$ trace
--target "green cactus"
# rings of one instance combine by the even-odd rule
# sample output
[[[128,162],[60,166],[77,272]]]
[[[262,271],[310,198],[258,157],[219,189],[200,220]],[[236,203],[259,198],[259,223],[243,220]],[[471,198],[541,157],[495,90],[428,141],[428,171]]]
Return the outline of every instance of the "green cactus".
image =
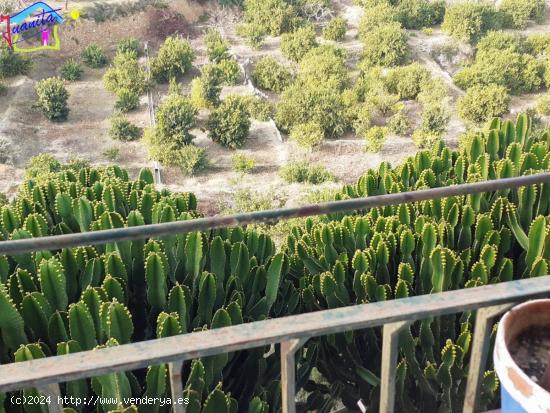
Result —
[[[43,293],[54,309],[61,311],[66,310],[68,303],[68,299],[66,283],[66,279],[63,268],[57,259],[52,258],[49,260],[44,260],[40,263],[39,278],[41,289]]]
[[[112,373],[93,378],[92,381],[92,388],[95,393],[102,398],[103,402],[101,406],[105,411],[110,411],[118,408],[122,405],[115,401],[122,403],[123,400],[130,398],[132,394],[131,385],[126,372],[120,372],[118,373]],[[98,347],[100,348],[118,346],[118,342],[112,338],[105,343],[105,346]]]
[[[167,291],[166,268],[166,264],[163,263],[163,259],[159,253],[152,252],[146,257],[145,269],[147,285],[147,297],[152,309],[156,311],[161,311],[166,304]]]
[[[0,315],[0,330],[2,341],[5,345],[7,350],[14,351],[21,345],[27,343],[27,337],[24,330],[24,319],[18,311],[8,293],[4,285],[0,283]]]
[[[96,332],[94,325],[94,320],[93,320],[89,310],[85,303],[83,301],[70,305],[68,313],[70,334],[71,338],[79,343],[83,350],[91,350],[97,345]]]
[[[130,343],[134,329],[132,321],[132,317],[129,311],[122,303],[118,302],[114,297],[112,302],[104,302],[101,307],[100,312],[101,326],[102,326],[101,330],[105,335],[107,339],[115,339],[120,344],[125,344]]]

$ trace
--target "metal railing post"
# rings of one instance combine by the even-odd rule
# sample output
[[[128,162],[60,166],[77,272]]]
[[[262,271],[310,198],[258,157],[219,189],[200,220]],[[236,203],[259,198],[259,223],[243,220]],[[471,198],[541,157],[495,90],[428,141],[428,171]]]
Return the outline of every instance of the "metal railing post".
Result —
[[[178,401],[182,396],[183,390],[182,376],[181,374],[183,365],[183,361],[177,361],[168,364],[172,399],[173,413],[186,413],[186,404],[179,404]]]
[[[63,413],[64,410],[61,402],[60,401],[61,394],[59,384],[50,384],[42,387],[36,388],[39,392],[50,398],[50,402],[48,404],[48,409],[50,413]]]
[[[287,341],[281,342],[280,346],[281,360],[281,380],[282,402],[282,413],[296,413],[296,403],[295,399],[296,393],[296,385],[295,387],[296,374],[295,353],[304,345],[307,340],[305,339],[292,339]]]
[[[399,332],[404,328],[410,325],[413,320],[385,324],[383,328],[382,359],[380,391],[380,413],[393,413],[395,402],[395,373],[397,362]]]
[[[492,319],[512,307],[514,303],[498,305],[478,309],[476,315],[473,339],[470,361],[468,370],[468,374],[463,413],[475,413],[480,394],[480,386],[487,360],[489,348],[489,342],[492,326]]]

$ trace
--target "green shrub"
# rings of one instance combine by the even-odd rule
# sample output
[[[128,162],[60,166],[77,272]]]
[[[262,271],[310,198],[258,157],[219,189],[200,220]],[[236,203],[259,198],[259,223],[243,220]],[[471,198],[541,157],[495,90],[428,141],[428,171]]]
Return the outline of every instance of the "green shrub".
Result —
[[[201,68],[201,76],[192,80],[191,86],[191,101],[194,107],[198,109],[205,108],[212,108],[216,106],[220,103],[220,96],[222,88],[222,72],[216,65],[208,64]]]
[[[423,131],[430,132],[441,135],[447,130],[451,115],[446,101],[439,101],[434,100],[424,103],[421,116],[421,127]]]
[[[536,110],[539,115],[546,116],[550,116],[550,96],[540,96],[536,101]]]
[[[491,85],[487,86],[475,86],[469,89],[464,96],[459,99],[458,104],[458,112],[462,119],[479,124],[495,117],[501,116],[508,111],[510,100],[506,88],[496,85]]]
[[[254,212],[272,209],[275,208],[279,208],[283,206],[283,201],[275,199],[274,195],[270,193],[258,192],[245,189],[240,189],[235,192],[234,199],[234,206],[227,211],[229,213],[239,213]]]
[[[159,106],[156,113],[156,124],[155,128],[150,128],[145,131],[143,139],[147,147],[150,158],[158,160],[168,165],[179,165],[178,151],[187,145],[190,145],[194,137],[190,132],[196,125],[196,110],[187,97],[178,94],[176,95],[169,95]]]
[[[387,127],[390,132],[398,135],[405,136],[410,132],[411,128],[411,123],[409,119],[404,110],[400,110],[388,119]]]
[[[365,36],[379,27],[384,26],[390,23],[396,22],[395,8],[385,1],[381,3],[370,7],[365,8],[364,12],[359,23],[358,30],[359,39],[364,40]]]
[[[454,79],[455,83],[463,89],[478,85],[481,86],[493,84],[499,85],[504,87],[514,94],[518,94],[534,92],[540,89],[543,83],[544,66],[542,62],[527,54],[522,54],[508,50],[496,50],[492,49],[476,55],[476,61],[471,65],[467,66],[455,74]]]
[[[236,60],[231,58],[232,59],[224,59],[218,62],[216,65],[220,72],[222,82],[227,85],[236,85],[242,74],[240,65]]]
[[[344,40],[347,29],[347,22],[344,18],[340,17],[335,17],[329,21],[327,25],[323,29],[322,34],[325,39],[335,41],[339,41]]]
[[[395,0],[352,0],[353,4],[360,6],[364,8],[368,8],[379,5],[384,4],[393,5],[398,2]]]
[[[355,121],[354,119],[353,128],[356,134],[361,137],[365,138],[371,129],[373,116],[373,107],[368,104],[363,104],[357,111]]]
[[[215,29],[209,29],[206,33],[204,37],[204,41],[206,45],[208,59],[212,62],[217,62],[221,60],[229,58],[229,50],[230,46],[229,42],[225,39],[223,37],[219,31]]]
[[[545,55],[550,56],[550,34],[533,34],[528,36],[525,42],[525,45],[528,52],[536,56],[539,55]]]
[[[25,171],[25,179],[30,179],[39,178],[42,176],[46,176],[52,173],[58,172],[62,170],[63,166],[53,155],[46,153],[41,153],[41,154],[31,157],[26,166]]]
[[[83,49],[81,56],[86,65],[92,68],[100,68],[106,66],[108,61],[105,53],[102,48],[94,44],[92,44]]]
[[[121,115],[117,114],[111,118],[111,127],[109,131],[109,136],[113,139],[125,142],[126,141],[131,141],[135,140],[139,138],[141,134],[141,128],[133,124],[125,117]]]
[[[135,56],[139,56],[141,50],[139,41],[133,37],[127,37],[120,40],[117,44],[117,53],[121,53],[134,54]]]
[[[61,78],[69,81],[73,81],[80,80],[82,76],[83,71],[81,65],[73,59],[70,59],[65,62],[61,68],[60,74]]]
[[[248,136],[251,123],[249,117],[249,113],[246,104],[240,96],[232,95],[226,98],[210,115],[207,122],[207,128],[209,131],[209,136],[213,141],[217,142],[226,147],[234,149],[239,148],[243,146]]]
[[[247,45],[254,49],[260,49],[263,45],[267,32],[263,27],[257,24],[245,23],[237,26],[237,34],[245,39]]]
[[[326,138],[335,138],[342,135],[349,126],[349,108],[344,105],[342,94],[346,85],[349,81],[346,65],[346,56],[345,51],[332,45],[324,45],[308,52],[300,63],[296,81],[283,92],[277,108],[276,120],[277,124],[284,132],[289,133],[295,125],[305,124],[311,122],[315,123],[321,127]]]
[[[413,142],[418,148],[422,149],[426,149],[433,148],[441,139],[441,134],[437,132],[421,129],[417,129],[419,130],[414,131],[411,138],[412,138]]]
[[[399,23],[388,23],[380,26],[375,30],[370,31],[363,36],[363,59],[366,64],[376,66],[376,65],[385,66],[394,66],[402,64],[408,59],[409,54],[409,50],[407,42],[408,38],[407,32],[403,29]]]
[[[514,52],[522,52],[523,48],[523,43],[521,38],[517,34],[501,31],[490,31],[483,37],[480,40],[476,45],[477,53],[482,54],[494,50],[508,50]]]
[[[545,0],[502,0],[500,6],[500,10],[503,14],[505,25],[512,28],[519,29],[525,29],[529,20],[534,19],[540,21],[544,17]]]
[[[241,173],[248,173],[252,171],[256,167],[256,163],[255,159],[246,155],[242,153],[232,155],[232,159],[233,171]]]
[[[300,82],[296,82],[283,92],[281,99],[278,105],[275,119],[278,126],[285,132],[290,132],[294,126],[307,123],[312,122],[320,126],[326,138],[336,138],[342,135],[348,127],[347,119],[345,115],[346,109],[343,104],[340,92],[322,84],[316,86],[308,85],[304,85]]]
[[[121,89],[117,91],[117,99],[115,103],[115,108],[123,112],[128,112],[135,109],[139,107],[140,99],[139,101],[139,96],[135,91],[127,89]]]
[[[431,77],[430,73],[427,68],[416,62],[409,65],[396,68],[390,71],[384,80],[386,87],[390,93],[398,95],[400,99],[415,99],[422,89],[422,87]]]
[[[303,57],[299,64],[299,69],[297,77],[297,83],[302,84],[302,87],[317,87],[318,85],[335,90],[341,91],[349,84],[349,70],[346,65],[347,55],[346,51],[333,45],[322,45],[311,50]]]
[[[321,144],[324,140],[324,133],[322,127],[318,123],[314,122],[306,122],[308,123],[298,124],[292,127],[289,135],[290,139],[298,144],[298,146],[308,149],[310,149]]]
[[[15,76],[21,74],[27,74],[30,70],[32,66],[31,60],[25,57],[23,57],[21,53],[15,53],[2,39],[0,42],[0,78],[9,77]]]
[[[120,158],[120,148],[116,147],[110,147],[105,149],[102,153],[103,156],[108,160],[112,162],[117,162]]]
[[[263,122],[265,122],[272,118],[274,112],[274,108],[272,104],[267,100],[263,99],[253,96],[241,96],[241,97],[245,103],[248,110],[251,118]]]
[[[371,92],[369,92],[365,98],[365,102],[366,106],[371,113],[378,112],[384,117],[396,112],[400,109],[402,105],[398,95],[390,94],[385,91],[381,90],[374,90]]]
[[[300,22],[296,9],[285,0],[244,0],[244,18],[245,22],[252,25],[257,30],[261,30],[272,36],[278,36],[286,32],[292,31]]]
[[[172,146],[178,149],[186,145],[190,144],[194,136],[190,134],[190,130],[195,127],[195,118],[196,112],[187,98],[179,95],[170,95],[167,99],[162,102],[158,108],[156,114],[156,128],[162,135],[170,140],[171,144],[165,149],[169,150]]]
[[[341,100],[344,108],[343,113],[347,125],[352,126],[356,119],[358,111],[362,103],[357,88],[351,89],[345,89],[341,94]]]
[[[192,175],[196,173],[205,169],[208,165],[206,153],[206,149],[190,144],[188,145],[184,145],[183,147],[176,151],[176,158],[174,163],[179,167],[183,174],[188,175]]]
[[[151,70],[154,78],[160,81],[167,81],[172,77],[177,77],[183,75],[189,71],[195,58],[195,54],[188,40],[172,36],[167,38],[161,46],[156,57],[151,60]]]
[[[290,71],[285,66],[281,64],[272,56],[268,55],[260,59],[255,65],[251,75],[253,81],[256,87],[278,93],[280,93],[290,85],[292,78]]]
[[[0,82],[0,96],[5,96],[7,94],[8,88],[6,85]]]
[[[442,23],[445,12],[445,2],[440,0],[433,2],[429,0],[401,0],[397,5],[395,11],[395,19],[401,23],[404,28],[409,29],[420,29],[433,26]]]
[[[103,79],[105,89],[116,94],[123,90],[127,90],[135,92],[139,96],[149,89],[150,85],[146,71],[140,65],[135,54],[131,52],[118,52],[113,60],[113,64],[105,73]]]
[[[287,165],[280,170],[280,174],[283,180],[288,183],[309,183],[315,185],[330,181],[334,181],[335,179],[333,175],[322,165],[311,165],[306,162],[295,162]]]
[[[365,150],[369,152],[373,152],[375,153],[380,151],[382,147],[388,133],[388,128],[375,126],[371,128],[366,134],[365,139]]]
[[[281,50],[284,56],[293,61],[298,62],[303,58],[305,54],[313,48],[318,46],[316,39],[316,35],[314,27],[311,25],[306,25],[308,26],[301,27],[290,33],[283,34],[281,41]]]
[[[175,77],[173,77],[169,79],[168,95],[183,95],[183,91],[181,85]]]
[[[484,34],[491,30],[497,30],[502,26],[501,17],[493,5],[486,3],[463,2],[449,5],[446,10],[442,26],[442,29],[458,40],[473,43],[477,42]]]
[[[67,101],[68,101],[69,94],[61,78],[55,77],[44,79],[36,84],[35,89],[38,96],[37,102],[35,106],[39,108],[48,119],[54,121],[62,121],[66,119],[69,112]]]

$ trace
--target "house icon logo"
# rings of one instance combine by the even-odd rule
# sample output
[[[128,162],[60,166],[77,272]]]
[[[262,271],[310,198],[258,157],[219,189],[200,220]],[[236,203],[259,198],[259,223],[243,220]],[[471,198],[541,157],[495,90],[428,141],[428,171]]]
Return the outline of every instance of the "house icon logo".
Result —
[[[44,2],[39,1],[11,16],[0,16],[0,22],[2,29],[2,39],[16,52],[29,52],[45,50],[60,50],[60,45],[58,30],[59,26],[63,24],[65,20],[60,13],[61,8],[55,9]],[[78,16],[78,13],[72,12],[71,16]]]

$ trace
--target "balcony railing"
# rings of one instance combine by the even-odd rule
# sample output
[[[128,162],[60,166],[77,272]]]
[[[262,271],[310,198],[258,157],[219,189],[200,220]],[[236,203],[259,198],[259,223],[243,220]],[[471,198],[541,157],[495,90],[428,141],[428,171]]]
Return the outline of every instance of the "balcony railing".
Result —
[[[383,326],[383,340],[381,378],[380,412],[393,412],[395,399],[395,371],[397,360],[399,331],[417,320],[466,311],[476,311],[475,325],[463,413],[474,413],[480,390],[480,383],[487,360],[492,320],[515,303],[550,293],[550,276],[546,276],[467,289],[353,306],[256,322],[102,349],[0,366],[0,393],[35,387],[51,397],[50,412],[62,413],[59,383],[116,372],[131,370],[168,362],[172,395],[181,394],[183,390],[181,373],[183,361],[262,346],[279,344],[281,357],[282,413],[295,413],[295,353],[310,338],[353,330]],[[12,255],[31,252],[146,238],[226,227],[234,227],[253,223],[272,222],[283,219],[341,212],[505,189],[550,182],[550,172],[527,176],[326,203],[295,208],[290,208],[135,227],[21,240],[0,242],[0,255],[7,254]],[[173,409],[175,413],[185,413],[185,406],[174,402]]]

